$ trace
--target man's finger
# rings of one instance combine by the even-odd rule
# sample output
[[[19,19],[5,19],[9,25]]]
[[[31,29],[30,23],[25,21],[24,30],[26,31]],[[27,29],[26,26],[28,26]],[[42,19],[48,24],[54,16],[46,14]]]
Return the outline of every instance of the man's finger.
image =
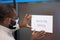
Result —
[[[38,33],[42,34],[46,34],[46,32],[44,31],[42,31]]]
[[[25,16],[26,18],[28,14],[26,14]]]
[[[32,33],[33,36],[35,33],[35,29]]]
[[[32,16],[30,13],[27,18],[31,18]]]
[[[31,26],[27,24],[27,27],[31,29]]]

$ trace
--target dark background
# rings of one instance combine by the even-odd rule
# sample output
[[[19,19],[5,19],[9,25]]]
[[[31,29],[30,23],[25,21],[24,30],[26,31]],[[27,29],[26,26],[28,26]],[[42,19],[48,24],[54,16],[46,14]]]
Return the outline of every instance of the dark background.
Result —
[[[19,3],[18,6],[18,11],[20,19],[21,21],[22,19],[25,15],[25,14],[29,14],[40,15],[53,15],[54,19],[53,20],[53,25],[54,33],[53,34],[47,33],[45,37],[40,40],[60,40],[60,2],[38,2],[34,3]]]

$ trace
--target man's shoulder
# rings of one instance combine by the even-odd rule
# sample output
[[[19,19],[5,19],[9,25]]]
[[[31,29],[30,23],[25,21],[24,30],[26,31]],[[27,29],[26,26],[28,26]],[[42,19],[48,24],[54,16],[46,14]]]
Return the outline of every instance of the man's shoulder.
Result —
[[[3,35],[4,33],[4,31],[2,30],[0,30],[0,36],[2,32]]]
[[[2,30],[0,30],[0,36],[1,34],[5,34],[7,33]]]
[[[0,37],[7,36],[6,34],[7,33],[1,30],[0,31]]]
[[[5,32],[1,30],[0,31],[0,40],[14,40],[14,38],[12,38]]]

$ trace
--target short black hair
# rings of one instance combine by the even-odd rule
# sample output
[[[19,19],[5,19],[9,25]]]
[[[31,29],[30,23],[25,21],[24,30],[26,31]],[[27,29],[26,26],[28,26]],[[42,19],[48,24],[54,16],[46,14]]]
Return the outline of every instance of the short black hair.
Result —
[[[12,13],[12,9],[13,7],[10,8],[8,5],[0,5],[0,21],[4,21],[5,18],[10,17],[12,16],[10,14]]]

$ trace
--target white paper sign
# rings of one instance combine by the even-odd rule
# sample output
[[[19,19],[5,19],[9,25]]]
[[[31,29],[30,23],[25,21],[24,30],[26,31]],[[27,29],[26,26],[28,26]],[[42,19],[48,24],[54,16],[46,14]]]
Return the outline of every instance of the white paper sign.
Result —
[[[32,28],[32,32],[33,30],[38,31],[44,30],[44,31],[49,33],[53,33],[53,16],[51,15],[32,15],[31,24]]]

